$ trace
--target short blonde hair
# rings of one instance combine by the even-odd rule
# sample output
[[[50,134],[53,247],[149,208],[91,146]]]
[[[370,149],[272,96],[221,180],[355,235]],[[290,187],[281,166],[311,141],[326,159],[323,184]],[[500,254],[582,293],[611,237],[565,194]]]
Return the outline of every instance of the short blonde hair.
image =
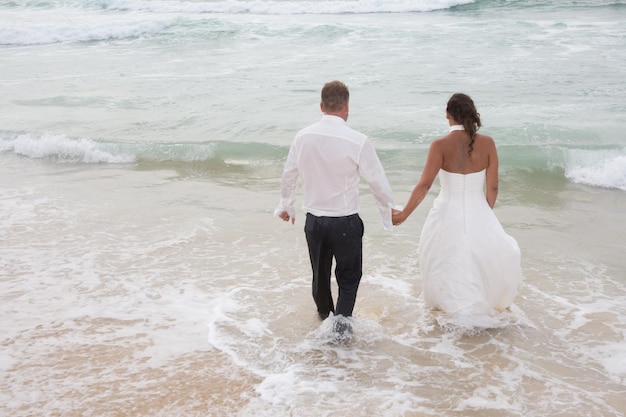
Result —
[[[343,83],[339,81],[332,81],[325,84],[321,93],[321,101],[326,111],[337,111],[342,110],[345,105],[349,102],[349,91],[347,86]]]

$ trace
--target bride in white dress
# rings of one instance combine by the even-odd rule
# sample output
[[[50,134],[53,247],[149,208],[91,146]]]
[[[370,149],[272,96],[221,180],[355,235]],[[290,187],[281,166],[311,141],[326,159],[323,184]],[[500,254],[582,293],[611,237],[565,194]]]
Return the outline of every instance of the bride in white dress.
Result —
[[[423,285],[423,296],[427,307],[441,311],[437,318],[441,324],[452,324],[467,328],[480,328],[499,327],[507,323],[506,315],[513,303],[522,275],[520,263],[520,250],[516,240],[504,231],[493,211],[498,191],[498,158],[495,143],[491,137],[476,133],[481,124],[479,115],[470,96],[456,93],[448,101],[446,113],[450,126],[449,134],[432,142],[423,172],[404,209],[393,213],[393,224],[398,225],[405,221],[425,197],[435,178],[438,174],[441,188],[422,229],[419,246],[419,262]]]

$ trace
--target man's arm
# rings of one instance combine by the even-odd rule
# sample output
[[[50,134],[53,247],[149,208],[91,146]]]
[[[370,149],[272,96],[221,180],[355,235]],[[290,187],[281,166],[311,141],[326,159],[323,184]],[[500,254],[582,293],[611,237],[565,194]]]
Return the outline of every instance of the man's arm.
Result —
[[[297,153],[294,141],[290,149],[281,178],[281,198],[279,204],[273,214],[285,221],[291,220],[293,225],[295,221],[295,195],[299,173],[297,161]]]
[[[359,163],[359,172],[366,182],[372,191],[381,215],[383,224],[385,230],[393,230],[391,217],[393,205],[392,190],[387,178],[383,167],[371,141],[367,139],[362,148]]]

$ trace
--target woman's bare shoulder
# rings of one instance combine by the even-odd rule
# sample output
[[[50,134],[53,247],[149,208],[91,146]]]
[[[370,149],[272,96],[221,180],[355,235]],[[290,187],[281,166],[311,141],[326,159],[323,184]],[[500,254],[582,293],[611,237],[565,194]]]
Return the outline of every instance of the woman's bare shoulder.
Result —
[[[492,147],[490,146],[495,146],[495,142],[493,138],[491,136],[483,134],[478,134],[477,132],[475,140],[475,143],[479,143],[479,141],[482,145]]]
[[[432,140],[430,144],[430,148],[433,149],[439,149],[443,146],[445,145],[447,136],[442,136],[444,137],[439,137]]]
[[[440,146],[444,145],[452,141],[451,135],[449,133],[448,135],[442,136],[435,139],[431,142],[431,145],[435,145]]]

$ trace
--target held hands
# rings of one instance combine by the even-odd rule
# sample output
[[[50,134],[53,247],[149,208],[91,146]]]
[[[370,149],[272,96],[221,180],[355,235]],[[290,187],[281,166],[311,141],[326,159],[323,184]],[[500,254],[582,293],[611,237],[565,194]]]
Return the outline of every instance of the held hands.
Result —
[[[403,215],[403,211],[392,209],[392,221],[393,225],[399,225],[404,222],[407,218]]]

